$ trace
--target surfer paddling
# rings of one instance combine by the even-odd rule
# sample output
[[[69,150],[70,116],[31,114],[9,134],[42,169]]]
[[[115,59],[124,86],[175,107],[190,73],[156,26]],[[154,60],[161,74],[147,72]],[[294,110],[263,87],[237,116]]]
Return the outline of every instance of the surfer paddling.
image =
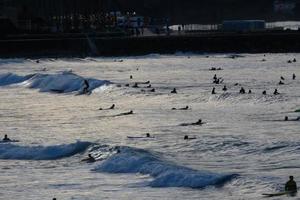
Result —
[[[197,138],[195,137],[190,137],[187,135],[185,135],[184,138],[184,140],[193,140]]]
[[[183,123],[179,125],[182,126],[193,126],[200,125],[200,126],[206,123],[201,121],[203,120],[201,119],[200,118],[197,122],[191,123]]]
[[[173,106],[172,110],[188,110],[189,108],[189,106],[185,106],[187,107],[178,108],[174,108]]]
[[[109,108],[103,109],[104,108],[99,108],[99,110],[113,110],[115,108],[115,104],[112,104]]]
[[[129,115],[133,114],[133,111],[131,109],[129,112],[121,113],[115,116],[120,116]]]

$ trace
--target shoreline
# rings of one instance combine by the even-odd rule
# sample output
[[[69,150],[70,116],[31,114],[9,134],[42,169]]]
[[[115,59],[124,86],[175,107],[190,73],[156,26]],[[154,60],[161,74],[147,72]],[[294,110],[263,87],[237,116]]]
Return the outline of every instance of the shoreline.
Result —
[[[154,53],[163,54],[172,54],[177,52],[212,53],[300,53],[300,31],[280,31],[278,32],[264,32],[242,33],[202,33],[175,35],[165,36],[167,35],[153,36],[125,37],[107,37],[91,36],[88,38],[83,34],[72,37],[72,35],[64,35],[47,38],[42,35],[38,37],[20,37],[8,39],[0,39],[0,58],[41,57],[75,57],[98,56],[108,57],[117,56],[140,56]]]

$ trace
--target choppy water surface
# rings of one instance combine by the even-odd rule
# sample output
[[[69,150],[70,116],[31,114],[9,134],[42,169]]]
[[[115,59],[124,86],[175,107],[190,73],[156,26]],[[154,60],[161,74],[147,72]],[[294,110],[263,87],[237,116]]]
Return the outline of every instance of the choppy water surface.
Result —
[[[298,62],[286,63],[295,58],[300,61],[300,54],[249,54],[233,56],[225,55],[151,55],[142,57],[67,59],[41,59],[39,63],[34,60],[22,59],[0,60],[0,125],[2,135],[6,134],[17,142],[7,143],[0,143],[0,199],[85,199],[262,199],[262,193],[281,191],[290,174],[300,183],[300,141],[299,133],[300,121],[295,120],[300,114],[295,111],[300,109],[300,71]],[[151,92],[146,83],[137,88],[132,88],[133,83],[149,81],[156,92]],[[90,95],[77,95],[82,93],[84,79],[89,82]],[[90,153],[98,160],[94,163],[80,162]],[[195,122],[200,118],[206,123],[201,126],[180,126]],[[214,74],[223,79],[222,83],[217,85],[212,83]],[[211,67],[222,67],[221,71],[209,71]],[[172,108],[181,108],[189,105],[189,110],[172,110]],[[182,140],[185,135],[197,138],[193,140]],[[241,87],[246,88],[246,94],[238,94]],[[283,75],[285,85],[277,85]],[[155,138],[143,138],[148,132]],[[272,95],[275,88],[279,91],[280,95]],[[215,86],[217,94],[212,95],[211,90]],[[106,111],[113,103],[116,109]],[[177,94],[170,93],[173,88],[177,88]],[[119,115],[131,111],[135,114],[129,115]],[[291,121],[284,121],[284,116],[288,116]],[[225,84],[229,90],[221,91]],[[262,95],[263,90],[267,90],[267,95]],[[293,72],[297,77],[292,81]],[[250,88],[252,93],[247,93]]]

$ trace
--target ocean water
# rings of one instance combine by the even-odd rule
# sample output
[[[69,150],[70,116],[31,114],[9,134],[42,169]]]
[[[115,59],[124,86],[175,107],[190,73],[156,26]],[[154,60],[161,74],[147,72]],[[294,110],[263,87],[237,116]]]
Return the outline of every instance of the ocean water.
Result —
[[[40,59],[38,63],[34,60],[26,59],[0,59],[0,129],[2,135],[7,134],[14,142],[0,143],[0,199],[14,199],[35,200],[56,198],[61,199],[220,199],[261,199],[263,193],[281,192],[290,174],[300,183],[300,139],[299,135],[300,121],[295,120],[300,114],[295,111],[300,109],[300,68],[298,62],[286,63],[295,58],[300,61],[300,54],[251,54],[233,55],[216,54],[202,55],[192,54],[158,55],[154,54],[140,57],[106,58],[90,58]],[[150,92],[146,84],[139,84],[139,89],[131,86],[136,82],[144,82],[149,80],[156,92]],[[82,95],[84,79],[89,82],[90,95]],[[82,162],[90,152],[98,161],[92,163]],[[217,85],[212,83],[214,74],[223,79],[222,83]],[[238,94],[241,87],[252,90],[251,94]],[[193,123],[202,118],[203,125],[180,126],[184,124]],[[221,71],[209,71],[211,67],[222,67]],[[189,105],[189,110],[172,110],[172,108],[181,108]],[[283,75],[285,85],[277,85]],[[192,140],[183,140],[185,135],[196,138]],[[215,86],[217,94],[212,95],[211,90]],[[113,103],[116,109],[106,111]],[[272,95],[276,87],[280,95]],[[121,115],[132,110],[133,115]],[[173,88],[177,89],[177,94],[170,93]],[[228,88],[227,92],[222,91],[224,84]],[[146,133],[150,133],[153,137],[145,138]],[[286,115],[292,121],[283,121]],[[267,90],[267,95],[262,95],[263,90]],[[293,72],[297,77],[292,81]],[[284,196],[279,199],[289,198]]]

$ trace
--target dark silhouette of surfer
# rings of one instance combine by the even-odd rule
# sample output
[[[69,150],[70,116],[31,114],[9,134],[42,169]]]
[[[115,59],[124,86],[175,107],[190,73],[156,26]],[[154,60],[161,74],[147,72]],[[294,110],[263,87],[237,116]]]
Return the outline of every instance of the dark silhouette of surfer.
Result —
[[[266,95],[267,94],[265,89],[262,93],[264,95]]]
[[[200,119],[196,122],[192,123],[183,123],[179,125],[182,126],[189,126],[202,125],[206,123],[202,122],[202,119]]]
[[[285,116],[284,121],[300,121],[300,116],[294,119],[289,119],[289,117],[287,116]]]
[[[224,91],[227,91],[227,88],[225,84],[222,90]]]
[[[176,109],[178,108],[172,108],[172,110],[188,110],[189,108],[189,106],[185,106],[187,107],[180,108]]]
[[[133,111],[131,109],[129,112],[121,113],[117,115],[114,116],[120,116],[129,115],[133,114]]]
[[[294,178],[295,177],[291,176],[290,175],[289,180],[290,181],[286,182],[285,187],[285,191],[288,192],[293,193],[297,193],[297,185],[295,181],[294,182]]]
[[[190,137],[187,135],[185,135],[184,138],[184,140],[192,140],[197,138],[195,137]]]
[[[275,95],[279,95],[280,94],[276,88],[273,93]]]
[[[183,108],[179,108],[179,110],[188,110],[189,108],[189,106],[187,106]]]
[[[248,94],[251,94],[252,92],[251,88],[250,90],[249,88]]]
[[[218,79],[214,79],[213,83],[216,84],[220,84],[221,82],[221,78],[216,78]]]
[[[100,108],[98,109],[100,110],[111,110],[115,108],[115,104],[111,104],[113,105],[106,109]]]
[[[8,138],[7,134],[5,134],[3,140],[1,141],[7,141],[5,142],[10,141],[12,141]]]
[[[211,94],[216,94],[215,89],[215,87],[213,87]]]
[[[242,86],[239,93],[241,94],[245,94],[245,90]]]
[[[87,80],[85,78],[84,80],[84,84],[83,82],[84,85],[83,90],[83,94],[84,94],[88,93],[89,89],[88,91],[89,87],[89,84]]]
[[[281,85],[285,85],[283,84],[285,83],[280,80],[278,84]]]
[[[218,79],[216,74],[214,74],[213,78],[214,80]]]
[[[88,154],[88,158],[83,159],[82,161],[85,162],[91,163],[96,161],[96,159],[90,154]]]
[[[295,80],[296,79],[296,75],[294,73],[292,79]]]
[[[173,94],[177,94],[177,91],[175,87],[171,92]]]

